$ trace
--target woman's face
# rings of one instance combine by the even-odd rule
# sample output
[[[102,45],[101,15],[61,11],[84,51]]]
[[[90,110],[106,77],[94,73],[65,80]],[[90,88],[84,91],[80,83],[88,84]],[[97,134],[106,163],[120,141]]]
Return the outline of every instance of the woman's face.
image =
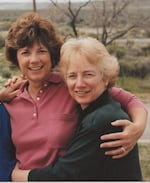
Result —
[[[73,58],[69,64],[69,65],[68,69],[66,73],[66,82],[70,93],[73,98],[81,105],[82,109],[86,108],[88,105],[102,94],[106,87],[106,83],[103,81],[103,77],[99,70],[97,65],[90,64],[86,59],[82,56],[77,55],[75,58]]]
[[[41,82],[47,79],[50,73],[51,68],[52,66],[51,61],[51,57],[47,48],[43,45],[36,42],[30,47],[25,47],[18,49],[17,54],[18,63],[21,71],[27,78],[29,81],[30,82]]]

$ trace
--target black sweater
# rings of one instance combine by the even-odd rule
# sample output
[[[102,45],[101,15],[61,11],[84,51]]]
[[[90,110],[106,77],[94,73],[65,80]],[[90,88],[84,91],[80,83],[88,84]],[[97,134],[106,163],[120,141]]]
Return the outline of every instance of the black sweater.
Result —
[[[81,111],[80,118],[81,121],[77,129],[75,136],[72,141],[65,155],[59,158],[55,163],[43,168],[34,169],[30,171],[28,178],[29,181],[52,181],[56,180],[59,181],[74,180],[85,181],[89,180],[106,181],[142,181],[141,171],[139,163],[138,149],[137,144],[134,148],[128,155],[122,158],[118,159],[112,159],[110,156],[104,155],[105,149],[101,149],[99,146],[102,141],[101,141],[99,137],[104,134],[121,131],[121,127],[113,127],[110,122],[120,119],[129,119],[128,115],[122,110],[119,104],[112,99],[106,90],[97,100],[93,102],[83,111]]]

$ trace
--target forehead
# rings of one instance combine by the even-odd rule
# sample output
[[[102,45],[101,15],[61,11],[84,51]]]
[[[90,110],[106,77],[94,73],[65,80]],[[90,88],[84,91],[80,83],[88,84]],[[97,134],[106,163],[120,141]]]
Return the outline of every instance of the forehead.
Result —
[[[83,71],[81,72],[86,71],[92,71],[90,70],[95,71],[93,70],[97,71],[97,67],[96,64],[92,63],[86,58],[84,56],[76,55],[75,57],[71,57],[68,63],[68,69],[67,67],[68,72],[74,72]]]
[[[21,48],[39,48],[43,47],[46,48],[46,46],[40,42],[34,41],[36,42],[31,43],[33,44],[27,45],[26,45],[23,47]]]
[[[20,48],[28,47],[29,48],[33,47],[35,45],[48,47],[46,46],[48,45],[44,44],[46,43],[41,40],[37,38],[36,40],[23,41],[17,46]]]

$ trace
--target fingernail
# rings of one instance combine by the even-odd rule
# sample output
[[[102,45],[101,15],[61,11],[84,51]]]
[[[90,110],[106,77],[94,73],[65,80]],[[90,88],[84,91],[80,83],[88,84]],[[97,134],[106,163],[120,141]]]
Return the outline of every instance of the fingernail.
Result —
[[[100,139],[103,140],[103,136],[101,136]]]
[[[101,143],[100,148],[103,148],[103,144],[102,145]]]

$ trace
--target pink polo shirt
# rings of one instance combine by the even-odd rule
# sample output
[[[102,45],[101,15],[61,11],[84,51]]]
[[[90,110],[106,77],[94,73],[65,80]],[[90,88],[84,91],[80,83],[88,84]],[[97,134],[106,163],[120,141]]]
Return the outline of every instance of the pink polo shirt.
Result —
[[[33,168],[42,167],[51,163],[59,156],[64,154],[67,145],[70,141],[74,133],[75,128],[77,124],[77,117],[76,104],[69,94],[65,84],[62,81],[58,75],[52,74],[50,79],[48,83],[40,91],[37,98],[36,102],[33,101],[29,95],[26,89],[26,83],[21,87],[19,95],[11,102],[5,105],[11,117],[12,134],[12,138],[14,143],[16,147],[16,156],[19,162],[19,167],[22,169],[29,169]]]

